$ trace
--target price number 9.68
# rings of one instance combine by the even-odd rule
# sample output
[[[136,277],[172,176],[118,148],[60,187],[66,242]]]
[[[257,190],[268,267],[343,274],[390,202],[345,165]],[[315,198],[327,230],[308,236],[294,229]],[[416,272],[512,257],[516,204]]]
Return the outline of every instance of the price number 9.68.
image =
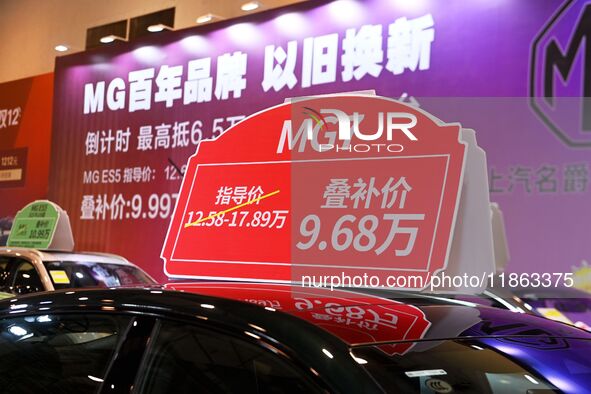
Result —
[[[400,221],[424,221],[425,214],[384,214],[381,219],[374,215],[366,215],[359,218],[350,214],[341,216],[334,225],[331,232],[330,242],[323,241],[317,242],[321,231],[321,220],[318,215],[310,214],[303,219],[300,225],[300,236],[307,238],[297,243],[296,247],[301,250],[307,250],[316,245],[322,251],[329,246],[336,251],[340,252],[349,250],[352,246],[356,252],[366,252],[373,251],[376,255],[380,255],[388,249],[398,234],[406,234],[408,239],[405,247],[401,249],[395,249],[395,256],[407,256],[412,252],[418,233],[418,226],[410,227],[400,225]],[[389,226],[388,234],[381,243],[376,235],[376,231],[384,223]]]

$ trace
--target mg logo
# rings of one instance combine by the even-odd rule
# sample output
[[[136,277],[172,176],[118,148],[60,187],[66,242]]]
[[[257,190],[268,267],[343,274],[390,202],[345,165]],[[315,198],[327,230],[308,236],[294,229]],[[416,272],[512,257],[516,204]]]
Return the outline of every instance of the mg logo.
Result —
[[[417,139],[410,130],[418,123],[415,115],[409,113],[395,112],[388,112],[386,115],[382,112],[378,113],[378,125],[377,129],[367,133],[360,130],[360,124],[366,116],[355,111],[351,116],[342,111],[337,109],[321,109],[320,113],[324,122],[329,122],[338,124],[338,138],[341,140],[351,140],[353,134],[362,141],[372,141],[380,139],[384,131],[384,123],[387,123],[386,130],[388,142],[392,140],[394,131],[399,130],[411,141],[417,141]],[[308,139],[313,139],[313,132],[308,132]]]
[[[555,13],[535,38],[531,49],[529,90],[531,107],[546,126],[567,146],[579,148],[591,148],[591,2],[576,0],[567,0]]]
[[[379,141],[390,142],[395,139],[400,140],[419,141],[412,131],[417,124],[417,118],[414,114],[405,112],[378,112],[374,119],[374,123],[364,122],[366,115],[357,111],[350,114],[338,109],[322,109],[318,111],[305,106],[304,117],[298,126],[293,124],[293,119],[285,119],[276,153],[282,153],[286,148],[291,151],[304,152],[308,142],[313,149],[319,152],[324,152],[334,150],[364,153],[374,148],[378,150],[383,149],[396,154],[405,148],[399,144],[361,144],[357,146],[351,145],[351,141],[354,136],[361,141]],[[365,123],[370,123],[376,127],[362,128]],[[339,141],[343,145],[338,145]]]

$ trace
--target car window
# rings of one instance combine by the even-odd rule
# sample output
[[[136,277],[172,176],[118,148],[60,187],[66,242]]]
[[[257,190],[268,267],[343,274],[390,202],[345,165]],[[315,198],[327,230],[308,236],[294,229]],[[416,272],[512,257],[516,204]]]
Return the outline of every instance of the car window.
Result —
[[[18,317],[0,320],[0,382],[1,392],[6,394],[21,393],[92,393],[97,391],[103,379],[118,342],[120,333],[124,332],[129,322],[129,318],[120,316],[70,315],[61,315],[50,314],[36,316]],[[15,311],[20,306],[16,304]]]
[[[101,287],[105,288],[110,287],[130,286],[137,285],[151,285],[155,282],[142,271],[136,267],[131,265],[114,264],[83,261],[46,261],[44,264],[56,289],[75,288]]]
[[[508,345],[496,339],[484,339],[480,341],[460,340],[449,340],[408,343],[405,350],[387,345],[356,347],[353,353],[369,373],[383,388],[386,392],[395,392],[425,394],[450,393],[528,394],[535,393],[553,393],[562,391],[546,379],[552,374],[545,375],[536,369],[532,362],[525,362],[511,356],[528,353],[516,346]],[[587,381],[590,370],[586,369],[569,373],[568,368],[561,372],[566,379]],[[533,355],[542,354],[549,359],[555,357],[556,350],[547,351],[526,347]],[[586,359],[577,354],[578,359],[572,358],[572,365],[586,365]],[[505,349],[509,354],[505,355],[496,348]],[[543,363],[548,362],[539,355],[538,360]],[[540,339],[542,345],[546,346],[544,339]],[[559,353],[562,358],[565,353]]]
[[[8,280],[10,275],[10,271],[12,266],[11,262],[11,258],[4,256],[0,256],[0,289],[5,290],[6,290],[9,285]]]
[[[267,349],[234,337],[215,332],[209,332],[199,328],[175,323],[163,323],[147,357],[146,366],[142,368],[144,372],[144,378],[139,387],[141,393],[304,393],[323,392],[316,388],[304,373]]]
[[[34,266],[29,262],[21,262],[18,266],[16,270],[13,284],[12,288],[12,292],[18,294],[22,294],[34,292],[43,291],[44,289],[42,282],[38,273]]]

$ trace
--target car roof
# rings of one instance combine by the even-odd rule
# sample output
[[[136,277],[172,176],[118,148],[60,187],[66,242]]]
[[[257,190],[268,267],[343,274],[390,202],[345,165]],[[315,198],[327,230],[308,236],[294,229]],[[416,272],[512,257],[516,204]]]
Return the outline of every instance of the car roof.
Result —
[[[412,349],[419,352],[422,346],[435,346],[439,340],[465,340],[484,341],[496,339],[512,341],[522,347],[547,347],[552,338],[563,338],[591,340],[591,334],[579,329],[531,315],[514,313],[502,309],[446,303],[437,298],[431,305],[426,298],[415,304],[403,299],[393,300],[340,290],[332,291],[325,289],[304,289],[292,286],[254,283],[170,283],[163,289],[103,289],[65,290],[32,294],[0,301],[0,319],[38,314],[69,313],[124,313],[150,315],[202,324],[206,321],[211,330],[222,329],[264,340],[290,355],[297,355],[301,362],[322,375],[336,375],[344,387],[364,379],[357,364],[365,361],[354,356],[357,349],[371,346],[388,355],[402,355]],[[357,315],[376,317],[368,311],[376,312],[381,319],[392,313],[399,317],[396,325],[382,324],[377,333],[372,332],[373,337],[360,337],[358,333],[372,330],[347,323],[345,318],[338,321],[316,320],[314,313],[328,311],[336,314],[345,311],[351,321]],[[165,289],[177,287],[179,291]],[[275,307],[267,304],[270,299]]]
[[[106,310],[154,313],[160,313],[167,316],[195,319],[200,316],[222,325],[231,324],[242,327],[257,326],[264,320],[269,335],[273,334],[273,327],[282,327],[286,321],[293,325],[294,331],[302,334],[319,328],[351,347],[389,343],[474,337],[538,335],[591,339],[591,334],[579,329],[532,315],[515,313],[495,308],[457,304],[455,300],[447,302],[438,297],[429,303],[429,297],[393,300],[352,291],[304,288],[278,284],[210,282],[206,283],[168,283],[163,290],[153,288],[111,289],[81,289],[34,294],[0,301],[0,313],[8,315],[13,311],[13,305],[20,305],[18,313],[48,311],[46,301],[51,301],[51,310]],[[500,331],[494,327],[506,327]]]
[[[524,287],[518,287],[513,289],[512,288],[513,293],[522,298],[531,299],[537,299],[554,298],[558,299],[563,298],[587,298],[591,297],[591,294],[579,289],[572,287],[548,287],[546,288],[542,287],[538,288]]]
[[[361,391],[369,393],[380,392],[371,378],[354,361],[346,344],[327,332],[302,320],[279,311],[273,311],[248,303],[203,295],[158,289],[118,288],[117,289],[65,290],[32,294],[7,300],[0,300],[0,320],[7,318],[41,314],[78,313],[86,315],[96,313],[111,314],[126,313],[136,315],[148,315],[161,317],[176,321],[187,321],[194,324],[202,324],[206,321],[208,329],[228,332],[234,335],[239,335],[248,340],[259,340],[265,342],[265,346],[282,354],[297,358],[302,366],[308,368],[317,376],[330,376],[337,375],[335,384],[341,387],[339,391],[344,392],[344,387],[364,387]],[[332,357],[330,361],[322,350],[329,351]],[[339,366],[338,370],[334,368],[336,362]]]
[[[283,284],[231,282],[174,282],[165,284],[165,288],[259,304],[263,307],[273,307],[268,300],[273,300],[281,306],[280,310],[324,329],[351,346],[363,346],[384,343],[448,339],[463,337],[472,337],[537,335],[591,338],[591,334],[577,328],[551,321],[537,316],[484,306],[460,300],[450,299],[436,295],[386,291],[374,292],[380,296],[369,294],[362,290],[332,290],[324,288],[307,288]]]
[[[0,247],[0,254],[4,254],[21,255],[25,257],[30,257],[34,256],[42,261],[69,261],[86,262],[103,263],[136,266],[123,257],[118,255],[96,252],[74,252],[52,251],[41,250],[30,248]]]

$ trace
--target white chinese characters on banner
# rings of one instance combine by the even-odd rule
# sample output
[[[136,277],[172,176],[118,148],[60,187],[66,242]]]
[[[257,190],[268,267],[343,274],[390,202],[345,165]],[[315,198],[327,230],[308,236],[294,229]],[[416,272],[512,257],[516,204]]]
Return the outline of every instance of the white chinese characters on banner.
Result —
[[[152,86],[152,80],[155,72],[154,68],[141,70],[129,72],[129,112],[133,112],[139,110],[149,110],[151,106]],[[86,93],[85,95],[85,103],[86,101]],[[86,112],[86,104],[85,106],[85,114]]]
[[[156,150],[162,150],[184,148],[197,145],[203,138],[203,123],[200,119],[192,121],[176,121],[169,123],[161,123],[153,125],[142,125],[136,130],[132,130],[128,127],[114,131],[110,130],[88,131],[85,140],[85,155],[107,155],[112,153],[127,152],[134,149],[141,152]],[[223,118],[214,118],[211,127],[213,135],[219,135],[225,130],[245,118],[245,115],[236,115]]]
[[[211,101],[212,97],[213,78],[211,76],[211,58],[195,59],[188,62],[187,73],[188,71],[187,80],[184,86],[184,104],[207,102]]]
[[[220,209],[219,211],[215,210],[210,211],[190,210],[186,211],[186,219],[185,226],[225,227],[256,228],[268,228],[279,229],[283,228],[286,223],[289,211],[284,209],[262,210],[258,207],[261,199],[274,193],[265,195],[263,187],[255,184],[251,186],[243,185],[229,186],[223,185],[218,188],[215,197],[214,209]],[[249,209],[239,209],[249,205]]]
[[[290,41],[283,45],[267,45],[264,50],[263,73],[260,84],[264,92],[272,90],[278,92],[284,89],[292,89],[299,83],[302,88],[336,82],[338,77],[344,82],[370,77],[377,78],[386,70],[393,75],[399,75],[407,71],[428,70],[430,66],[431,46],[435,39],[435,24],[431,13],[412,19],[400,17],[387,26],[370,24],[348,29],[343,34],[335,33],[305,38],[301,43],[295,40]],[[159,69],[149,68],[129,72],[127,82],[119,77],[113,79],[106,85],[106,80],[86,84],[84,88],[84,114],[102,112],[107,108],[112,111],[124,109],[127,103],[129,112],[152,109],[152,103],[163,103],[166,108],[172,108],[178,100],[185,105],[208,102],[213,99],[224,100],[241,98],[247,86],[248,54],[239,51],[220,54],[216,59],[215,70],[210,57],[190,60],[186,65],[162,65]]]
[[[291,89],[297,84],[299,74],[301,86],[305,88],[322,84],[336,82],[339,69],[342,82],[359,80],[366,76],[379,77],[384,68],[396,76],[406,71],[429,70],[431,45],[435,38],[433,17],[428,14],[415,19],[399,18],[385,28],[381,25],[364,25],[357,29],[353,28],[347,29],[341,43],[341,54],[338,58],[339,37],[337,33],[304,39],[300,54],[298,51],[298,41],[288,41],[286,49],[280,46],[272,45],[265,46],[264,73],[261,85],[265,92],[270,90],[279,91],[284,88]],[[297,73],[297,65],[301,65],[301,74]],[[384,40],[384,32],[389,35]],[[340,70],[337,64],[340,58]],[[302,56],[299,63],[298,55]]]
[[[379,198],[381,195],[381,208],[393,208],[394,204],[397,203],[396,208],[400,209],[404,209],[407,195],[413,188],[408,184],[405,175],[397,179],[393,177],[389,177],[382,187],[377,186],[375,177],[372,177],[367,181],[361,178],[355,180],[353,186],[351,186],[348,178],[332,178],[326,187],[323,195],[324,203],[320,208],[348,208],[348,201],[353,200],[353,209],[362,208],[367,209],[371,207],[373,203],[373,197]]]
[[[365,252],[372,251],[379,256],[394,246],[394,255],[400,257],[409,256],[413,251],[419,232],[419,224],[425,220],[425,213],[413,212],[406,212],[405,205],[407,195],[412,189],[404,176],[398,178],[390,177],[384,182],[373,177],[368,179],[358,178],[350,186],[350,180],[346,178],[332,178],[326,186],[323,195],[324,203],[319,208],[326,209],[341,209],[354,208],[358,214],[347,213],[336,220],[334,224],[328,223],[328,228],[332,228],[330,242],[324,241],[319,241],[320,231],[323,226],[321,216],[311,213],[303,218],[299,227],[301,239],[295,246],[301,250],[308,250],[316,245],[320,250],[325,250],[328,246],[337,251],[341,252],[351,248],[358,252]],[[393,240],[402,234],[407,243],[395,244]],[[389,210],[378,212],[369,209],[378,206],[380,197],[381,201],[380,208]],[[377,231],[381,227],[388,230],[384,240],[383,231]],[[381,232],[382,240],[378,239]],[[352,228],[345,228],[348,224]]]
[[[428,14],[421,17],[409,20],[404,17],[398,19],[389,26],[388,51],[387,49],[388,62],[385,68],[396,75],[401,74],[407,69],[414,71],[418,68],[420,70],[425,70],[429,68],[430,64],[430,49],[435,37],[434,32],[434,23],[432,15]]]
[[[336,66],[338,47],[338,33],[316,37],[311,37],[304,39],[303,48],[302,73],[302,79],[301,83],[302,87],[311,87],[309,86],[335,82],[336,80]]]
[[[21,107],[18,107],[10,109],[0,109],[0,129],[7,128],[13,126],[18,126],[19,123],[22,116],[22,111]]]
[[[118,221],[126,219],[167,219],[172,212],[178,196],[176,193],[171,194],[167,193],[160,194],[154,193],[146,197],[139,194],[134,194],[129,196],[119,193],[109,195],[104,193],[96,195],[83,195],[81,205],[80,214],[80,220],[87,220],[106,221],[104,220]],[[137,167],[128,169],[133,171],[133,182],[146,182],[146,178],[151,177],[153,169],[146,167],[142,168]]]
[[[185,147],[189,146],[190,138],[189,121],[183,122],[175,122],[173,129],[172,144],[172,148]]]
[[[323,196],[325,200],[325,204],[320,207],[322,208],[347,208],[345,200],[350,198],[350,191],[351,187],[348,183],[348,179],[341,178],[337,179],[331,179],[329,185],[326,186],[325,192]]]
[[[88,132],[85,142],[86,150],[86,155],[95,155],[104,153],[109,154],[112,152],[127,152],[129,149],[130,131],[128,127],[126,130],[121,129],[116,131],[114,136],[112,130],[107,130],[92,132]]]
[[[272,88],[277,92],[286,86],[291,90],[297,83],[297,79],[295,75],[295,68],[297,57],[297,41],[290,41],[287,45],[287,53],[281,46],[270,45],[265,48],[264,75],[262,84],[263,90],[267,91]]]
[[[264,193],[262,186],[258,185],[249,187],[245,186],[223,186],[219,188],[217,196],[216,195],[215,205],[238,205],[255,200],[253,203],[257,205],[259,204],[258,198],[260,198]]]
[[[152,129],[151,125],[140,126],[138,138],[137,150],[142,151],[153,150],[152,144],[153,138]]]
[[[184,105],[195,103],[208,102],[212,100],[213,80],[211,76],[211,58],[203,58],[189,61],[187,65],[187,74],[183,84],[184,66],[180,65],[173,66],[161,65],[155,80],[156,68],[150,68],[128,72],[129,89],[128,106],[129,112],[152,109],[152,101],[156,103],[163,102],[167,108],[173,107],[175,101],[182,99]],[[231,53],[225,53],[217,58],[217,67],[216,84],[214,93],[217,100],[225,100],[231,97],[239,98],[246,87],[247,54],[239,51]],[[121,78],[114,78],[109,84],[105,92],[106,81],[85,84],[84,91],[84,114],[103,112],[105,108],[105,99],[107,108],[112,111],[125,109],[126,89],[125,81]],[[152,86],[155,81],[157,89],[154,94]]]
[[[164,64],[161,68],[156,79],[156,83],[159,89],[155,95],[155,102],[165,102],[167,108],[173,107],[174,100],[180,99],[182,95],[181,82],[181,78],[183,71],[183,66],[178,66],[170,67]]]
[[[162,123],[162,124],[155,126],[156,132],[155,145],[155,149],[158,149],[160,147],[164,149],[168,149],[170,145],[170,131],[171,125]]]
[[[343,53],[341,57],[341,61],[343,69],[342,74],[342,78],[344,82],[350,81],[353,77],[358,80],[368,74],[374,77],[378,77],[382,70],[383,55],[382,44],[382,25],[365,25],[360,28],[358,32],[353,29],[348,29],[343,44]]]
[[[241,97],[241,93],[246,87],[247,55],[244,53],[238,51],[231,54],[225,54],[219,57],[218,56],[217,73],[215,95],[217,99],[222,100],[228,99],[231,92],[234,98],[238,98]]]

